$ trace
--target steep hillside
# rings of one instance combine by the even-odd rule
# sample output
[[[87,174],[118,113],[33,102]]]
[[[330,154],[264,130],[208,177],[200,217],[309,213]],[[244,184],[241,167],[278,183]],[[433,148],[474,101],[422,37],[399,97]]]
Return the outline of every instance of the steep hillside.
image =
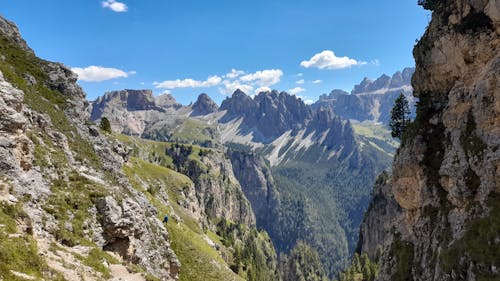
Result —
[[[369,199],[370,187],[377,174],[388,167],[394,148],[383,143],[387,140],[377,137],[357,136],[351,124],[335,115],[330,107],[322,107],[314,111],[300,99],[284,92],[262,92],[253,98],[238,90],[221,103],[220,109],[203,93],[192,106],[179,109],[175,115],[157,110],[158,121],[152,118],[144,122],[143,138],[191,143],[223,150],[227,149],[234,173],[251,205],[256,217],[256,225],[268,232],[279,253],[288,254],[300,240],[306,241],[317,252],[328,274],[333,277],[335,271],[344,267],[350,254],[355,249],[358,233],[357,229]],[[134,107],[120,101],[99,98],[108,101],[106,112],[128,111],[130,115],[137,116],[137,112],[126,109]],[[189,163],[182,163],[176,169],[184,170]],[[166,153],[175,158],[180,155],[173,155],[168,148]],[[117,120],[112,115],[110,120]]]
[[[354,88],[350,93],[340,90],[334,90],[328,95],[325,94],[321,95],[318,101],[312,105],[312,109],[316,109],[322,106],[328,106],[332,107],[335,114],[347,120],[355,120],[360,122],[367,121],[379,122],[388,125],[390,118],[390,112],[397,97],[402,93],[408,98],[412,111],[416,101],[412,95],[413,89],[411,85],[411,79],[414,72],[414,68],[406,68],[401,71],[396,72],[391,77],[384,74],[375,80],[371,80],[366,78],[359,84],[354,86]]]
[[[38,59],[22,39],[15,25],[0,17],[0,191],[0,280],[276,280],[278,276],[277,256],[267,234],[255,228],[255,216],[233,173],[230,161],[221,151],[204,149],[195,146],[156,142],[145,142],[126,136],[110,134],[100,130],[89,120],[90,112],[107,112],[108,108],[94,106],[92,111],[81,88],[76,84],[77,76],[62,65]],[[116,101],[116,107],[127,105],[126,110],[116,111],[119,120],[131,118],[138,126],[128,126],[137,135],[144,127],[140,117],[178,106],[168,97],[153,99],[150,92],[129,90],[107,94],[106,99]],[[113,122],[113,129],[120,128],[123,123]]]
[[[380,280],[498,280],[500,263],[500,149],[500,87],[500,3],[496,1],[455,0],[439,1],[418,1],[426,8],[433,11],[432,20],[424,35],[415,47],[416,70],[413,79],[414,94],[419,100],[416,119],[407,130],[394,161],[392,176],[382,176],[377,183],[374,196],[361,228],[360,251],[366,252],[373,258],[382,253],[378,263],[381,267]]]

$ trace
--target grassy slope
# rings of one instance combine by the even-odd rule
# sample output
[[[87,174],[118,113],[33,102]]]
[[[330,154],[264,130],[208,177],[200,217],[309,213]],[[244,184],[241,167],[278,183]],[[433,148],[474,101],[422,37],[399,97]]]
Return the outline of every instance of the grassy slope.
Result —
[[[229,269],[227,264],[216,250],[210,246],[203,238],[206,235],[194,218],[176,203],[183,188],[193,183],[188,177],[168,168],[146,162],[133,156],[124,168],[124,170],[134,187],[145,194],[149,199],[160,211],[158,215],[160,220],[165,215],[173,212],[182,219],[181,223],[171,219],[166,225],[170,235],[171,245],[182,265],[180,276],[180,280],[192,281],[201,280],[242,280],[242,278]],[[150,141],[146,141],[124,136],[117,137],[128,144],[141,143],[141,150],[151,150],[142,156],[162,152],[162,157],[158,154],[156,158],[152,159],[167,164],[172,162],[163,151],[172,144]],[[154,196],[152,188],[144,189],[144,183],[149,186],[158,186],[158,182],[167,188],[166,192],[169,196],[169,206]],[[223,240],[219,236],[209,231],[207,235],[216,242]],[[136,153],[142,154],[137,150]]]
[[[68,181],[53,181],[51,189],[52,193],[45,206],[46,210],[59,219],[59,226],[54,234],[58,240],[70,244],[82,244],[93,247],[91,261],[86,257],[81,257],[83,263],[91,267],[105,277],[110,275],[108,269],[103,266],[101,261],[107,259],[105,253],[85,237],[82,230],[83,221],[89,216],[87,208],[96,197],[106,194],[104,187],[98,186],[72,172],[67,170],[69,166],[67,156],[54,146],[48,135],[43,130],[27,132],[35,145],[34,158],[34,165],[39,166],[43,171],[50,166],[63,174],[65,171],[71,174]],[[73,152],[75,160],[80,161],[98,170],[101,164],[98,156],[94,151],[90,143],[82,139],[63,111],[68,105],[67,101],[68,97],[57,91],[49,89],[44,83],[49,79],[43,68],[48,63],[38,58],[33,54],[22,50],[7,37],[0,35],[0,52],[3,58],[0,62],[0,70],[7,81],[24,92],[24,103],[33,110],[45,114],[51,119],[54,129],[66,135],[70,148]],[[14,206],[2,205],[0,212],[0,254],[0,279],[9,280],[18,280],[18,277],[12,275],[11,270],[23,272],[38,279],[45,278],[52,280],[65,280],[62,276],[56,273],[46,265],[45,261],[39,257],[36,242],[30,233],[22,233],[17,228],[17,219],[27,216],[22,209],[22,202]],[[28,84],[24,78],[28,74],[35,78],[37,83],[33,85]],[[65,231],[63,226],[65,222],[70,222],[74,228],[74,232]]]
[[[393,157],[396,149],[399,147],[399,142],[391,136],[390,131],[383,125],[368,124],[358,123],[353,123],[352,126],[355,132],[360,138],[362,142],[375,148],[387,154],[391,157]]]

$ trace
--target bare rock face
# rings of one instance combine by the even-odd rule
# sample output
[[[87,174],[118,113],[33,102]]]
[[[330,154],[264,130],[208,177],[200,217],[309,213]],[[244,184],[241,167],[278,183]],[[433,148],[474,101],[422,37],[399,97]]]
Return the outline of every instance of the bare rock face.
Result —
[[[191,116],[196,116],[205,115],[219,111],[218,110],[218,106],[207,94],[203,93],[198,96],[198,97],[197,101],[192,105],[192,111]]]
[[[500,2],[493,0],[488,1],[468,0],[450,0],[446,1],[420,1],[424,6],[433,10],[433,18],[423,37],[413,50],[417,65],[413,80],[414,95],[420,99],[416,117],[395,158],[392,177],[390,181],[391,192],[386,191],[382,196],[385,200],[395,200],[401,209],[393,208],[390,212],[381,208],[371,208],[366,217],[362,229],[361,250],[375,256],[375,249],[379,246],[384,250],[379,262],[382,268],[379,280],[391,280],[396,278],[407,280],[481,280],[498,278],[500,263],[500,230],[498,225],[500,200],[500,89]],[[378,216],[386,219],[380,221],[373,220]]]
[[[92,103],[90,118],[93,121],[99,121],[102,117],[106,117],[110,122],[113,131],[127,134],[140,136],[144,131],[148,123],[152,123],[156,121],[164,119],[166,115],[170,114],[181,107],[171,95],[165,94],[155,98],[151,90],[123,90],[117,91],[107,92]]]
[[[180,267],[180,265],[175,256],[168,243],[162,247],[156,249],[157,254],[151,255],[148,246],[159,236],[168,242],[168,234],[163,224],[156,222],[153,228],[148,224],[144,224],[144,221],[148,221],[148,214],[142,209],[140,205],[133,200],[127,198],[119,205],[113,197],[108,196],[98,201],[96,206],[101,216],[101,220],[104,242],[102,247],[107,250],[118,253],[127,261],[135,263],[143,266],[156,275],[165,279],[173,278],[177,280]]]
[[[259,156],[239,151],[234,151],[230,150],[228,154],[232,164],[235,175],[241,185],[243,190],[251,205],[257,219],[257,223],[261,223],[265,221],[265,218],[269,217],[278,204],[278,193],[274,184],[270,169],[263,163],[263,159],[260,159]],[[260,224],[257,226],[266,228],[268,226]]]

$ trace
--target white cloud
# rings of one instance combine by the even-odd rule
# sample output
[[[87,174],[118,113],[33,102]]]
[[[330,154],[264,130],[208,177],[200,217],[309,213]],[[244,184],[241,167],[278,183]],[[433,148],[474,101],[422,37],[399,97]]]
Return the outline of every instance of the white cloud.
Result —
[[[377,59],[375,59],[371,61],[371,65],[372,64],[376,66],[380,66],[380,61]]]
[[[224,78],[234,79],[244,74],[245,74],[245,72],[241,70],[232,69],[230,73],[226,73],[228,74],[224,75]]]
[[[241,82],[236,80],[236,81],[225,80],[221,83],[225,86],[224,87],[219,89],[222,94],[225,94],[229,95],[233,93],[238,89],[246,93],[249,93],[253,91],[254,87],[250,85],[242,83]]]
[[[278,69],[262,70],[252,73],[248,73],[242,70],[232,69],[230,72],[220,76],[215,75],[208,78],[204,81],[197,80],[190,78],[184,79],[168,80],[161,82],[154,82],[153,85],[157,88],[168,89],[170,90],[178,88],[206,88],[220,85],[219,90],[220,93],[228,95],[232,94],[235,90],[239,89],[248,94],[255,92],[257,93],[261,91],[271,91],[270,86],[274,85],[280,82],[281,78],[283,75],[283,71]]]
[[[337,57],[332,50],[326,50],[316,54],[310,59],[301,62],[300,65],[306,68],[314,67],[320,69],[339,69],[346,68],[357,65],[363,65],[367,62],[357,61],[346,56],[342,57]]]
[[[271,89],[268,87],[261,87],[257,88],[254,92],[256,94],[260,93],[261,92],[271,92]]]
[[[298,77],[303,77],[303,73],[299,73],[295,75]]]
[[[312,81],[313,84],[318,84],[322,83],[322,80],[318,80],[320,79]]]
[[[218,90],[223,94],[232,94],[237,88],[248,94],[252,92],[257,93],[264,91],[271,91],[270,87],[280,82],[281,78],[283,75],[283,71],[279,69],[274,69],[257,71],[253,73],[247,73],[240,70],[232,69],[231,72],[223,76],[225,78],[222,82],[223,86]]]
[[[106,0],[101,2],[102,6],[102,7],[107,8],[115,12],[127,12],[128,8],[128,7],[125,3],[119,2],[115,0]]]
[[[305,80],[303,79],[299,79],[301,80],[295,81],[297,82],[295,83],[300,85],[305,83]]]
[[[79,80],[89,82],[97,82],[119,78],[124,78],[137,73],[134,71],[128,73],[122,70],[113,68],[109,68],[98,66],[89,66],[85,68],[75,67],[70,69],[77,74]]]
[[[261,87],[268,87],[276,84],[280,82],[280,80],[283,75],[283,74],[282,70],[278,69],[273,69],[269,70],[266,70],[258,71],[254,73],[248,74],[241,77],[240,78],[241,81],[253,83]]]
[[[222,80],[219,76],[212,76],[207,78],[207,80],[203,81],[195,80],[190,78],[186,79],[167,80],[162,82],[154,82],[153,85],[155,85],[157,89],[158,88],[168,89],[183,88],[191,88],[212,87],[220,84]]]
[[[292,95],[297,95],[297,94],[305,91],[305,89],[301,87],[296,87],[292,89],[289,89],[287,92]]]

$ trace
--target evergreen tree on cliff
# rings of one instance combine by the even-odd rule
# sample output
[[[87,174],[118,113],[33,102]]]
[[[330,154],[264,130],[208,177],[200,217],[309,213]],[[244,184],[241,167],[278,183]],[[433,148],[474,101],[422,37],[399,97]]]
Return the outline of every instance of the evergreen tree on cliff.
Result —
[[[395,104],[391,112],[391,119],[389,125],[391,129],[391,133],[392,137],[401,139],[404,132],[408,125],[410,121],[410,116],[409,118],[410,112],[409,105],[408,101],[405,96],[401,93],[397,99],[396,98]]]

